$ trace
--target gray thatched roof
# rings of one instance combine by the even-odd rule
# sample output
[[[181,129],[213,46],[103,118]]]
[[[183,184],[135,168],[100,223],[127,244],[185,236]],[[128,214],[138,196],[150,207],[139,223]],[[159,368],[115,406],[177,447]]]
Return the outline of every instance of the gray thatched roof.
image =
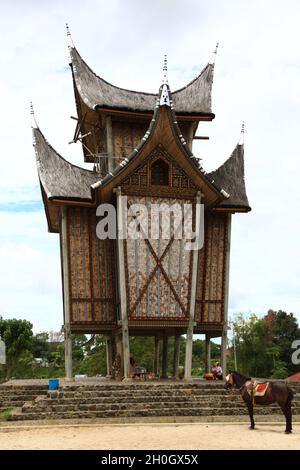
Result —
[[[156,96],[155,105],[153,116],[148,129],[140,142],[130,155],[126,158],[101,180],[98,180],[92,187],[94,190],[104,186],[116,176],[121,173],[123,169],[131,160],[135,159],[142,149],[149,137],[155,132],[155,128],[158,120],[158,116],[162,106],[166,106],[171,114],[171,120],[174,131],[182,150],[190,160],[192,164],[207,182],[211,186],[217,191],[222,198],[228,198],[230,196],[224,191],[223,186],[219,186],[204,170],[199,162],[189,148],[182,134],[176,119],[175,109],[173,97],[169,85],[166,83],[161,85],[158,95]]]
[[[37,128],[33,128],[33,134],[39,178],[42,186],[48,199],[59,198],[92,200],[91,189],[91,185],[95,183],[99,178],[97,173],[78,167],[68,162],[53,149],[46,140],[41,131]]]
[[[208,174],[209,177],[213,179],[218,186],[224,188],[227,193],[229,193],[230,197],[220,203],[220,206],[231,207],[237,207],[251,210],[247,197],[246,190],[244,172],[244,144],[238,144],[232,153],[229,159],[226,160],[223,165],[216,170]]]
[[[75,47],[70,47],[70,53],[75,84],[79,94],[84,103],[90,108],[93,109],[104,107],[142,111],[153,111],[157,94],[147,93],[128,90],[112,85],[94,73],[81,57]],[[176,113],[211,114],[211,94],[213,79],[213,64],[208,64],[197,77],[186,86],[172,93],[174,106]]]

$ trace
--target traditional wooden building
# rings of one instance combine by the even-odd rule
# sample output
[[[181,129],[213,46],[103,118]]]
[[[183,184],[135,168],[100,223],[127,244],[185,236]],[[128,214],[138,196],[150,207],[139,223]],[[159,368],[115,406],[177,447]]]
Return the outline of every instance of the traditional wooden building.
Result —
[[[245,188],[244,173],[244,146],[238,143],[229,159],[213,173],[206,173],[199,160],[191,152],[199,123],[212,120],[211,99],[214,65],[209,63],[196,78],[185,87],[171,93],[166,77],[166,65],[163,83],[157,95],[127,90],[114,86],[95,74],[84,61],[72,44],[70,50],[72,75],[77,112],[77,122],[74,141],[80,140],[83,147],[84,160],[92,165],[91,171],[75,166],[63,158],[50,146],[38,126],[33,126],[34,143],[41,189],[49,231],[59,233],[61,250],[65,341],[66,377],[72,377],[71,333],[97,333],[106,335],[108,371],[110,372],[116,352],[120,354],[124,378],[129,377],[130,335],[154,336],[154,370],[159,371],[159,343],[163,342],[162,376],[166,378],[168,337],[175,336],[174,360],[174,376],[178,373],[180,335],[186,335],[185,379],[190,379],[191,370],[193,334],[206,334],[207,365],[209,369],[210,337],[222,337],[222,366],[226,371],[226,355],[231,217],[233,213],[250,211]],[[199,217],[197,202],[204,204],[204,246],[199,250],[186,250],[187,237],[177,238],[172,234],[168,240],[163,238],[160,231],[156,238],[120,239],[121,199],[125,194],[128,206],[141,203],[148,208],[155,204],[183,206],[189,204],[192,209],[193,230]],[[112,204],[118,215],[118,238],[98,239],[96,229],[99,219],[95,211],[100,204]],[[163,212],[159,221],[163,224]]]

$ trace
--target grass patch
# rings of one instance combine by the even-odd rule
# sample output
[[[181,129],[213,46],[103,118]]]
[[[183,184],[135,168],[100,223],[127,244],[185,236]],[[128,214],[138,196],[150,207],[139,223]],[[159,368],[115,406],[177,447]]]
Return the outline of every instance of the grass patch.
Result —
[[[9,421],[11,419],[12,415],[12,409],[6,409],[2,411],[0,411],[0,422]]]

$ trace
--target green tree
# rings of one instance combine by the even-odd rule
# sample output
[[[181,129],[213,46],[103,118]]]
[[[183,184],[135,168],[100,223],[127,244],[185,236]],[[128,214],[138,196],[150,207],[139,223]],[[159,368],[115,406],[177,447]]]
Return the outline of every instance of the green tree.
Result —
[[[236,352],[239,371],[247,375],[258,377],[263,377],[284,378],[298,369],[291,362],[291,357],[292,351],[291,346],[293,341],[300,337],[297,321],[293,314],[287,314],[286,312],[269,310],[267,315],[263,318],[259,318],[255,315],[251,315],[250,318],[245,318],[240,314],[233,323],[235,334]]]
[[[277,311],[269,310],[267,315],[264,317],[268,326],[270,338],[275,347],[277,347],[278,352],[277,356],[277,360],[284,364],[289,375],[298,371],[298,366],[292,364],[291,359],[292,352],[291,346],[294,340],[300,338],[300,330],[298,326],[297,320],[292,313],[287,313],[281,310]]]
[[[49,343],[49,336],[47,332],[43,332],[37,334],[33,336],[32,341],[32,348],[31,350],[34,358],[41,358],[49,360],[49,354],[50,350]]]
[[[8,319],[4,319],[0,318],[0,334],[6,346],[7,363],[6,366],[6,374],[7,378],[11,377],[13,372],[22,356],[26,356],[28,361],[28,354],[31,355],[33,331],[32,330],[32,324],[26,320]]]

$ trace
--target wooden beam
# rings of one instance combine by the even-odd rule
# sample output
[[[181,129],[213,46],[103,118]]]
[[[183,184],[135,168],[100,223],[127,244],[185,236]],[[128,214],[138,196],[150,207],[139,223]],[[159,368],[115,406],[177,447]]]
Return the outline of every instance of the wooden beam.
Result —
[[[173,378],[177,379],[179,374],[179,369],[180,351],[180,335],[176,335],[174,341],[174,346],[173,365]]]
[[[70,303],[69,280],[68,246],[67,214],[67,209],[64,205],[61,209],[61,252],[62,266],[63,288],[64,314],[64,336],[65,358],[65,372],[67,381],[72,379],[72,343],[71,334]]]
[[[198,269],[198,265],[199,249],[193,251],[192,277],[191,285],[190,302],[189,323],[187,331],[186,345],[185,360],[185,380],[190,380],[191,378],[192,359],[193,337],[193,333],[195,318],[196,292],[197,287]],[[200,214],[201,194],[199,191],[197,194],[197,204],[196,208],[199,210],[196,213],[196,228],[200,226]]]
[[[126,284],[125,269],[124,240],[121,238],[123,222],[122,215],[121,189],[122,188],[118,187],[116,192],[117,196],[117,208],[118,230],[118,237],[117,242],[118,252],[119,284],[120,307],[121,315],[122,338],[123,356],[124,376],[124,380],[129,379],[130,375],[130,361],[129,338],[127,304]]]
[[[114,153],[113,148],[113,138],[112,123],[111,116],[106,116],[106,133],[107,143],[106,141],[107,147],[108,169],[109,172],[112,172],[114,168],[113,153]]]
[[[225,262],[225,269],[224,292],[224,317],[222,337],[221,346],[221,365],[223,372],[223,377],[226,376],[227,362],[226,352],[227,344],[228,317],[229,297],[229,286],[230,258],[231,236],[231,221],[232,217],[230,213],[227,216],[227,234],[225,254],[226,257]]]
[[[205,371],[207,372],[211,372],[211,346],[210,335],[206,333],[205,336]]]
[[[96,107],[96,111],[104,113],[108,113],[114,115],[118,115],[130,117],[135,116],[135,117],[146,118],[151,119],[153,115],[153,111],[145,112],[137,112],[125,111],[118,109],[106,108]],[[181,114],[176,114],[177,120],[180,121],[211,121],[216,117],[212,112],[208,114],[201,115],[195,114],[197,115]]]
[[[162,374],[161,378],[168,378],[167,367],[168,369],[168,339],[167,332],[164,332],[163,337],[163,346],[162,365]]]

